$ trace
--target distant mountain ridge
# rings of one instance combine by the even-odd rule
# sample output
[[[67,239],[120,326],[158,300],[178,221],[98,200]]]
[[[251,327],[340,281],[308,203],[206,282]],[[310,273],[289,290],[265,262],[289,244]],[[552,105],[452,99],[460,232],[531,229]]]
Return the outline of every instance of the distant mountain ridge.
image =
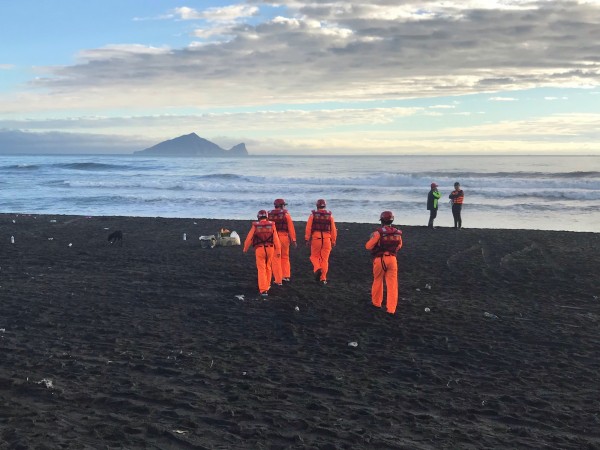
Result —
[[[200,137],[196,133],[192,133],[169,140],[165,141],[140,151],[135,151],[133,155],[154,156],[189,156],[212,157],[237,157],[248,156],[248,152],[244,143],[237,144],[228,150],[224,149],[212,142]]]

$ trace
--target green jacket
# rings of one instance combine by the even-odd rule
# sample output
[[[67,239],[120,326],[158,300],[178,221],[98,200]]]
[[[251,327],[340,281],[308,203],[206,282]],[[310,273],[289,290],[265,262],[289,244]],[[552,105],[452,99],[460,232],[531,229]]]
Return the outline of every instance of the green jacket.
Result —
[[[427,210],[433,210],[438,208],[438,199],[441,197],[441,193],[432,189],[428,194],[427,205]]]

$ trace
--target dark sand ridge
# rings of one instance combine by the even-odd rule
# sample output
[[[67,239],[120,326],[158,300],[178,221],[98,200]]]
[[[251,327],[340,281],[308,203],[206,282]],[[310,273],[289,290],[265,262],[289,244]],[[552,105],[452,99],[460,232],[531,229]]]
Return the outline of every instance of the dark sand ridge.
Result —
[[[34,216],[2,214],[0,222],[0,448],[191,448],[232,449],[279,448],[469,449],[492,448],[600,448],[599,344],[600,292],[600,234],[517,230],[498,230],[403,227],[405,245],[399,256],[401,299],[396,317],[370,306],[371,260],[363,245],[376,224],[339,224],[340,236],[331,258],[330,284],[323,288],[314,282],[306,248],[292,250],[293,284],[274,290],[267,301],[258,300],[253,254],[243,255],[240,247],[200,249],[198,235],[213,234],[223,225],[245,237],[251,221],[114,217]],[[124,247],[108,246],[106,236],[114,229],[124,230]],[[496,314],[498,319],[484,318],[484,311]],[[295,222],[299,232],[305,223]]]

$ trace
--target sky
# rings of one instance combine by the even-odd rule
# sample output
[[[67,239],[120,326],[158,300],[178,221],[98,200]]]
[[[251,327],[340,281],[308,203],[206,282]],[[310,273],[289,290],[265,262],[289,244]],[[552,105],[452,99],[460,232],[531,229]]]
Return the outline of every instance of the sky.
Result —
[[[0,0],[0,153],[129,153],[192,132],[227,149],[243,141],[251,154],[569,154],[600,155],[600,0],[469,0],[429,1],[371,0],[365,1],[293,0],[201,1],[143,0]]]

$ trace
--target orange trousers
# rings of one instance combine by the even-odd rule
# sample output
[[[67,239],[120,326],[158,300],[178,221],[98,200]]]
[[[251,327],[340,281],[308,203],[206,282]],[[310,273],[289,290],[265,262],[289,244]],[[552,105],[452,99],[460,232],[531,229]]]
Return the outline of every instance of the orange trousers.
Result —
[[[384,284],[384,278],[387,290],[387,300],[386,305],[388,313],[394,314],[396,310],[398,299],[398,266],[396,256],[390,255],[377,257],[373,261],[372,304],[380,308],[383,302]]]
[[[272,270],[272,263],[275,257],[275,252],[274,247],[258,246],[254,248],[256,263],[258,274],[258,288],[261,293],[269,290],[271,286]]]
[[[276,283],[281,284],[283,278],[291,278],[291,268],[289,256],[290,254],[290,241],[288,233],[280,233],[278,234],[281,245],[281,256],[273,258],[272,270],[273,268],[273,276]]]
[[[313,266],[313,273],[320,269],[321,269],[321,273],[320,280],[322,281],[327,280],[327,276],[329,265],[329,258],[332,248],[332,243],[331,238],[327,232],[327,234],[319,232],[315,232],[312,236],[311,241],[311,251],[310,260]]]

